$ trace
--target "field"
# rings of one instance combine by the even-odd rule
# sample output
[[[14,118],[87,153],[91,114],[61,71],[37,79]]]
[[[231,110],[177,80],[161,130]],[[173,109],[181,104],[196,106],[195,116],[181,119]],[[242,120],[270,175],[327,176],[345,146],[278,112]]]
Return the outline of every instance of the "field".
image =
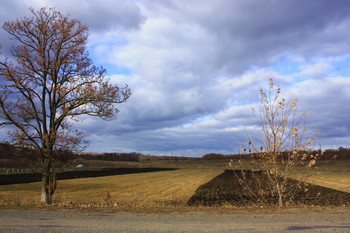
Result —
[[[167,168],[176,168],[176,170],[110,176],[91,178],[60,180],[58,184],[58,188],[54,196],[54,206],[71,208],[103,208],[128,209],[140,209],[193,208],[186,205],[188,201],[202,185],[210,182],[229,168],[227,161],[222,160],[214,161],[201,161],[155,161],[133,162],[121,162],[91,161],[87,161],[87,166],[104,167],[127,167],[150,168],[158,167]],[[350,193],[350,161],[346,160],[339,160],[325,167],[321,166],[308,178],[308,182]],[[35,206],[39,205],[40,195],[40,182],[33,183],[6,185],[0,185],[0,206]],[[294,177],[297,178],[297,172]]]
[[[314,169],[310,172],[310,176],[307,178],[306,182],[342,191],[350,193],[350,160],[336,160],[331,163],[327,164],[320,162],[321,165]],[[298,179],[297,172],[294,178]]]

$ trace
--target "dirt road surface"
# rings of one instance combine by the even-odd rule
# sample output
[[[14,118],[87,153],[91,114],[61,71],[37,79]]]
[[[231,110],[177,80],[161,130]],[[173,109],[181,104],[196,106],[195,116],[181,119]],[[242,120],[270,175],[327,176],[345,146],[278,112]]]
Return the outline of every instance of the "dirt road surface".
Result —
[[[277,211],[264,212],[260,211],[233,211],[223,213],[201,212],[190,212],[180,213],[176,212],[164,213],[143,213],[121,212],[112,213],[100,212],[82,212],[63,210],[24,210],[18,209],[0,210],[0,232],[4,232],[8,233],[15,232],[78,232],[82,232],[86,233],[95,232],[192,232],[289,232],[350,232],[350,208],[342,208],[332,209],[330,208],[325,210],[309,210]]]

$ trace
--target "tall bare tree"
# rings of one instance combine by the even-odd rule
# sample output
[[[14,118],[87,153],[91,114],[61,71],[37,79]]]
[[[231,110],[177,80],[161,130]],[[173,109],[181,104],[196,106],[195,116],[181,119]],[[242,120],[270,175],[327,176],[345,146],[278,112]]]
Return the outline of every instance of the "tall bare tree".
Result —
[[[52,203],[52,196],[56,188],[56,181],[53,169],[56,151],[63,149],[73,149],[83,140],[80,132],[72,129],[72,122],[83,115],[95,116],[107,120],[114,119],[118,111],[115,104],[125,102],[131,94],[129,86],[120,87],[111,83],[106,77],[106,70],[101,67],[94,66],[86,50],[86,45],[89,33],[88,28],[76,19],[71,19],[52,8],[42,8],[38,10],[30,9],[32,16],[11,22],[3,23],[3,29],[7,31],[13,39],[12,56],[0,62],[0,112],[1,126],[11,126],[11,136],[16,144],[27,147],[36,152],[42,168],[42,194],[41,201],[48,204]]]

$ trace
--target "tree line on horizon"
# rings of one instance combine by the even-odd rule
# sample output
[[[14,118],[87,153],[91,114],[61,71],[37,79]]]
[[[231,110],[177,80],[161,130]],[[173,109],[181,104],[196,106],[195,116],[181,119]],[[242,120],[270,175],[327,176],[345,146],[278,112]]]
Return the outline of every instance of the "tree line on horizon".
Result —
[[[244,155],[240,154],[232,154],[210,153],[204,155],[200,157],[186,156],[178,156],[156,155],[146,155],[141,153],[135,152],[126,152],[122,153],[116,152],[94,153],[85,152],[74,153],[70,151],[60,151],[62,152],[56,155],[61,157],[55,159],[61,161],[62,163],[66,163],[70,160],[79,159],[91,160],[112,161],[125,161],[136,162],[145,161],[168,160],[225,160],[245,158],[249,158],[249,154]],[[0,143],[0,159],[11,159],[25,158],[34,160],[35,158],[31,152],[24,150],[8,143]],[[332,160],[335,154],[337,159],[350,159],[350,148],[342,147],[337,148],[339,149],[327,149],[323,151],[319,149],[312,152],[320,154],[319,160]],[[285,156],[287,156],[288,152],[285,152]],[[2,165],[0,162],[0,168]]]

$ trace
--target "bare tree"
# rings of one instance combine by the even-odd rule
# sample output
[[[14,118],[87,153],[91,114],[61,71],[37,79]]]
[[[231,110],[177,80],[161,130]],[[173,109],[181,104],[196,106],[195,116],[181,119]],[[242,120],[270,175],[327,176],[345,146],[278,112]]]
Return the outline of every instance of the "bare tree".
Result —
[[[125,102],[131,94],[129,86],[122,87],[112,84],[105,76],[106,70],[101,67],[94,66],[86,50],[86,45],[89,33],[88,28],[76,19],[71,19],[52,8],[42,8],[37,11],[31,8],[32,17],[26,17],[20,20],[4,23],[3,27],[11,36],[15,43],[12,48],[12,56],[0,62],[0,113],[1,125],[8,126],[13,129],[10,134],[15,144],[26,147],[35,152],[40,162],[42,170],[42,194],[41,201],[48,204],[52,202],[52,196],[56,188],[56,180],[53,168],[55,160],[55,151],[65,149],[75,149],[82,141],[82,134],[72,128],[72,123],[82,115],[95,116],[107,120],[114,119],[118,111],[114,104]]]

